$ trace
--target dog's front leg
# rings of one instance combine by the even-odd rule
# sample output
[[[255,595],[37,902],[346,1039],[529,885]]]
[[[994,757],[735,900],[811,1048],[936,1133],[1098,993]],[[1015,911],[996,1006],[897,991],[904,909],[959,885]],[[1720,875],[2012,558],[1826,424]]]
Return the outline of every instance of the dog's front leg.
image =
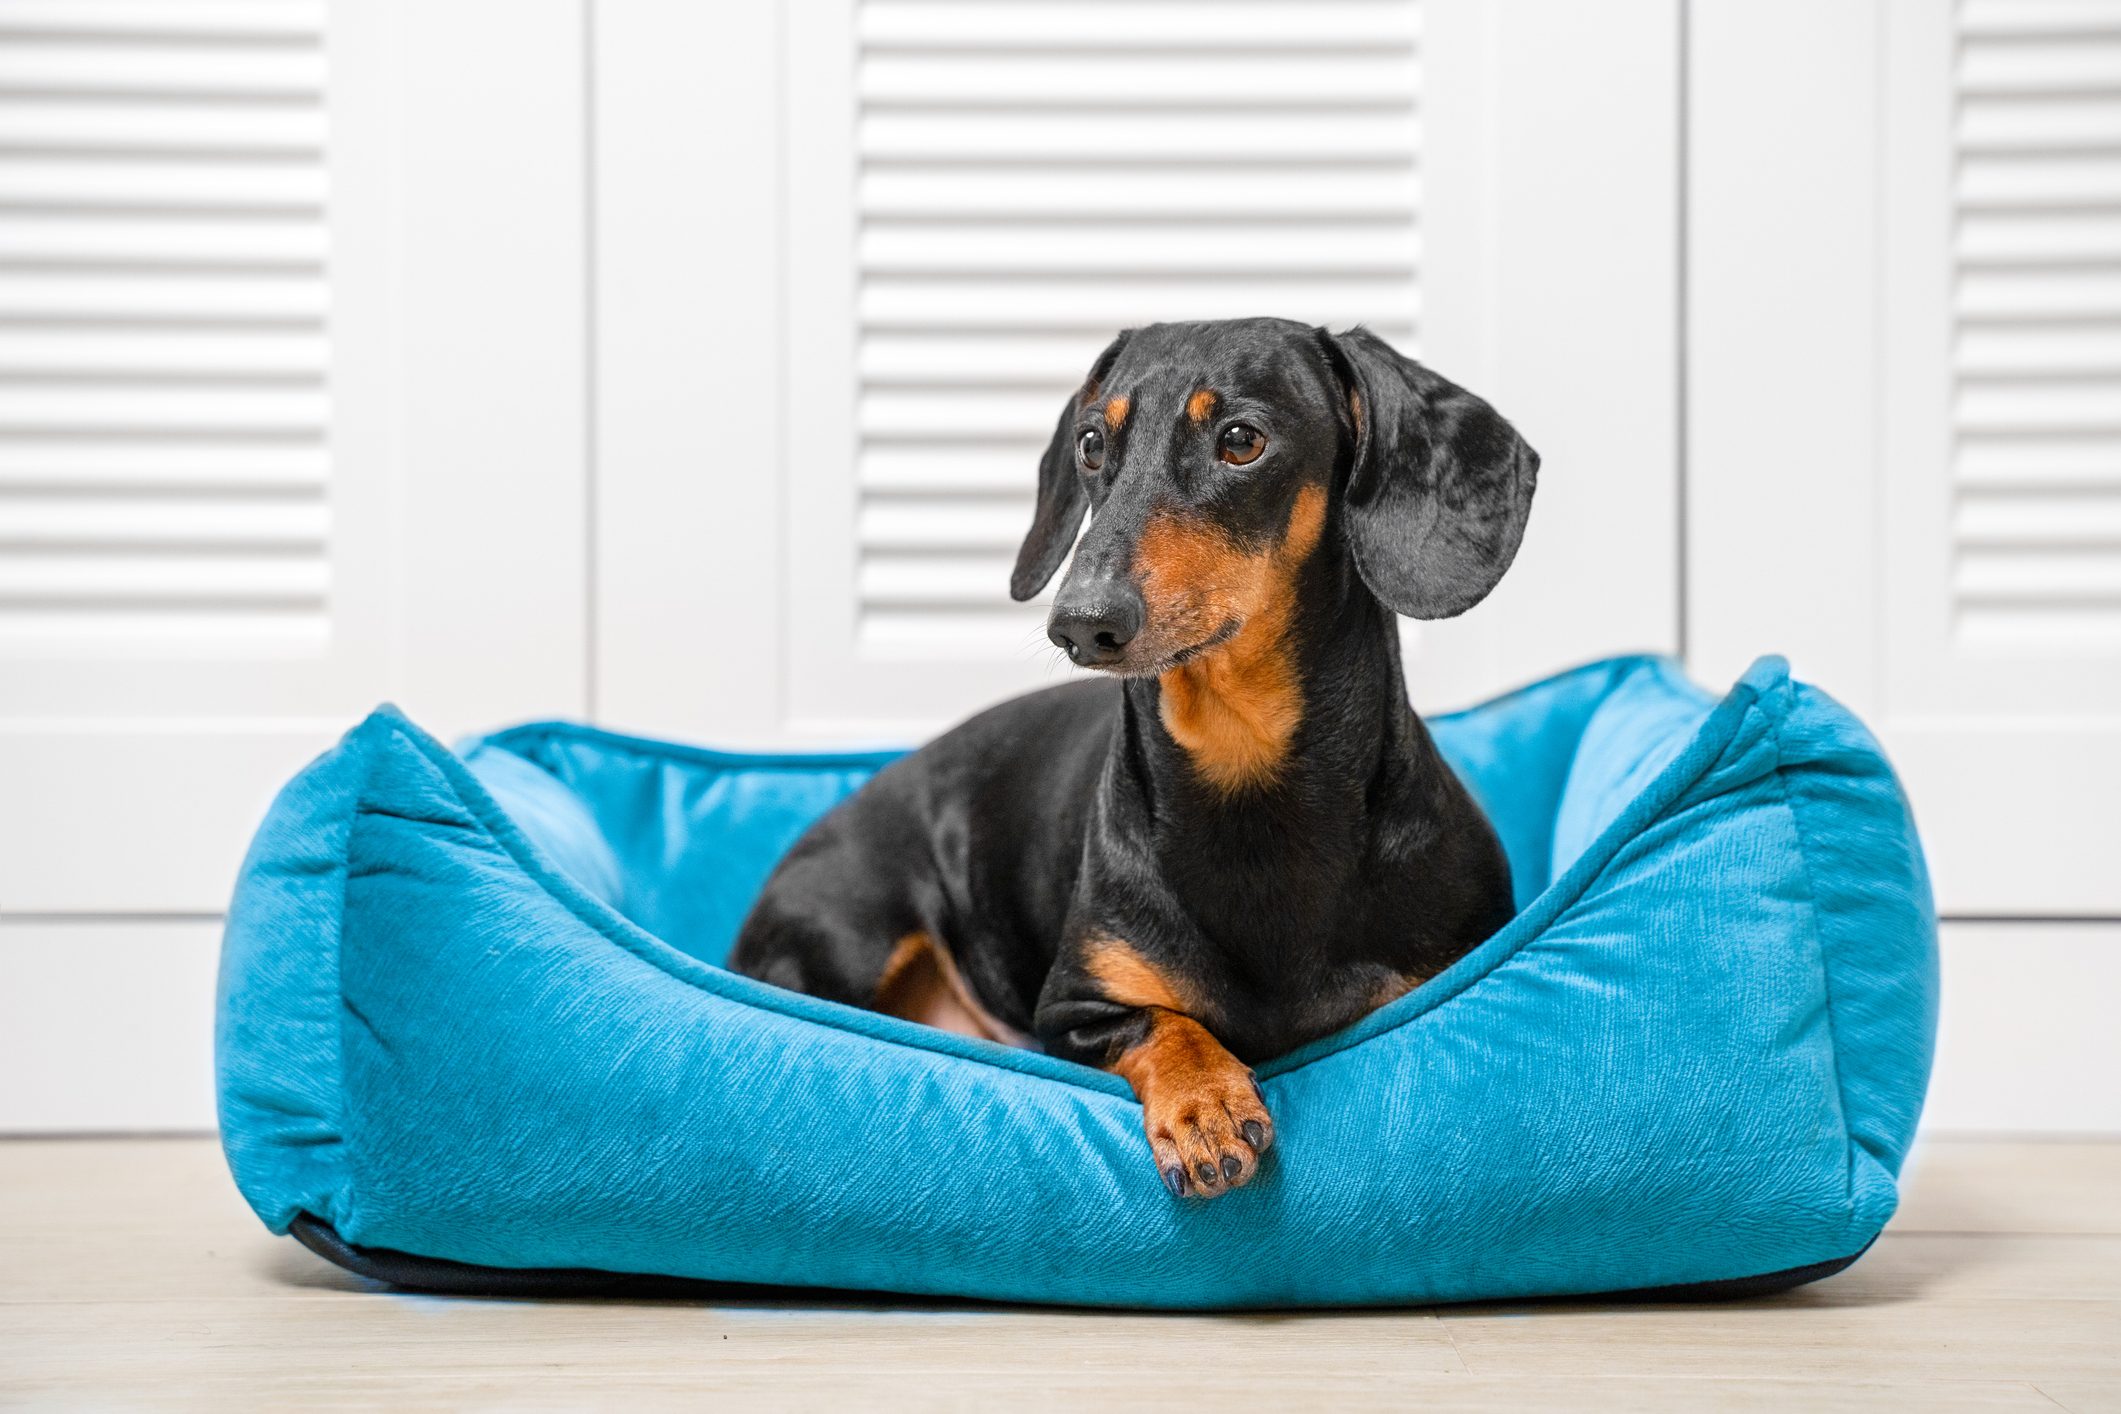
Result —
[[[1252,1072],[1215,1038],[1172,977],[1129,944],[1098,936],[1078,947],[1066,949],[1048,978],[1036,1013],[1036,1028],[1050,1052],[1108,1069],[1128,1080],[1143,1108],[1144,1128],[1160,1177],[1173,1196],[1213,1197],[1249,1183],[1274,1139],[1274,1125]]]

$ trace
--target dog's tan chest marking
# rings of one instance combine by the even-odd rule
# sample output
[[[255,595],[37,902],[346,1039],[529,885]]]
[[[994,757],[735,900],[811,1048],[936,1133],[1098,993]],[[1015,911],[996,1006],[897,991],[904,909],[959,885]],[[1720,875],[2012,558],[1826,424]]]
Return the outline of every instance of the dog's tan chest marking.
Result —
[[[1325,488],[1309,485],[1300,490],[1279,546],[1247,555],[1205,524],[1160,515],[1143,531],[1136,562],[1152,624],[1181,642],[1201,642],[1233,622],[1241,626],[1226,642],[1160,675],[1160,716],[1167,731],[1187,753],[1200,777],[1225,794],[1268,783],[1278,773],[1304,713],[1301,684],[1287,638],[1294,615],[1296,572],[1318,544],[1326,518]]]

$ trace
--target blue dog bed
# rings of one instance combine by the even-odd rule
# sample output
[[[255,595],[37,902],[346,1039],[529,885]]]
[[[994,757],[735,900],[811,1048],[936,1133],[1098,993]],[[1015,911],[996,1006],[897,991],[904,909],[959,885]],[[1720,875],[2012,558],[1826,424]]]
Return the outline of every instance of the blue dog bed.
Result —
[[[1255,1184],[1212,1202],[1174,1202],[1153,1171],[1128,1087],[1108,1074],[784,992],[716,967],[772,863],[806,825],[890,758],[711,753],[564,724],[525,725],[449,752],[392,709],[379,710],[285,788],[260,831],[239,881],[222,957],[217,1059],[223,1142],[238,1185],[264,1222],[357,1270],[415,1286],[472,1291],[635,1290],[651,1277],[1140,1307],[1273,1307],[1614,1293],[1726,1293],[1773,1289],[1841,1269],[1888,1219],[1930,1068],[1937,991],[1934,910],[1908,806],[1874,740],[1847,712],[1767,658],[1718,703],[1660,659],[1593,664],[1431,725],[1495,821],[1515,868],[1520,913],[1503,931],[1412,995],[1259,1071],[1281,1138]]]

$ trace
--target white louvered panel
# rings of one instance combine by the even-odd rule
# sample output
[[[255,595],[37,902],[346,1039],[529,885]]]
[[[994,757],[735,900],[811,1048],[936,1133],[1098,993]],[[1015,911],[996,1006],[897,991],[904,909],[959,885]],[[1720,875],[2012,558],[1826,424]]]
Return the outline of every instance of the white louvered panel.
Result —
[[[9,386],[25,386],[39,380],[59,384],[128,377],[142,383],[183,384],[222,380],[245,385],[316,384],[327,371],[327,345],[321,331],[223,331],[208,329],[154,328],[118,333],[96,328],[0,328],[0,378],[13,380]]]
[[[1418,16],[1412,6],[1382,7],[1373,0],[1285,0],[1281,3],[1209,4],[1143,4],[1130,0],[1054,0],[1016,5],[870,3],[859,14],[859,35],[866,54],[884,55],[899,51],[988,50],[1034,56],[1081,50],[1128,55],[1174,50],[1207,54],[1247,53],[1267,48],[1282,52],[1373,54],[1382,47],[1412,44],[1418,37]]]
[[[329,623],[327,184],[324,7],[310,0],[0,0],[0,646],[35,652],[91,644],[152,653],[160,644],[222,639],[321,645]]]
[[[1959,12],[1955,208],[1953,601],[1960,633],[1969,642],[2049,648],[2121,642],[2121,0],[1966,0]]]
[[[0,85],[11,93],[36,98],[134,96],[168,101],[306,103],[324,90],[323,48],[314,42],[322,18],[305,33],[291,33],[278,24],[252,32],[234,28],[217,30],[185,26],[185,0],[172,0],[160,22],[149,28],[155,17],[124,13],[105,20],[93,4],[81,6],[78,17],[57,6],[10,6],[0,24],[7,43],[0,47]],[[262,2],[253,10],[267,15],[273,7]]]
[[[1175,162],[1161,172],[1142,163],[1103,162],[1086,154],[1073,162],[1045,159],[1056,171],[1034,171],[1028,158],[1007,167],[966,170],[968,164],[869,168],[860,179],[858,197],[864,216],[884,220],[1015,220],[1051,222],[1069,228],[1091,219],[1131,218],[1132,222],[1233,223],[1263,219],[1332,223],[1410,221],[1419,186],[1411,168],[1397,172],[1381,165],[1341,168],[1260,163],[1248,168],[1221,162],[1190,168]]]
[[[1007,575],[1029,520],[1036,465],[1061,404],[1117,329],[1154,321],[1272,314],[1340,327],[1364,322],[1407,348],[1419,324],[1419,0],[1336,0],[1220,6],[1197,0],[969,5],[949,0],[862,0],[857,13],[857,576],[860,645],[893,655],[925,650],[995,658],[1048,656],[1039,609],[1009,602]]]

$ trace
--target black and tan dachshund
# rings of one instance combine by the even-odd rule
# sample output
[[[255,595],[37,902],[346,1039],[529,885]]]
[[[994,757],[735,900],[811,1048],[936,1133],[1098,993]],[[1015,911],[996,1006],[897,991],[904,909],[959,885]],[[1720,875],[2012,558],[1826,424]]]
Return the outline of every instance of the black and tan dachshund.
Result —
[[[1034,1045],[1123,1075],[1139,1098],[1157,1169],[1174,1196],[1214,1196],[1249,1182],[1275,1131],[1249,1066],[1345,1026],[1432,976],[1494,932],[1513,912],[1508,864],[1492,829],[1407,702],[1394,615],[1446,618],[1481,601],[1514,559],[1533,496],[1538,457],[1494,409],[1361,329],[1338,335],[1289,321],[1253,320],[1151,326],[1119,335],[1066,404],[1039,468],[1037,507],[1010,586],[1019,601],[1039,593],[1067,557],[1086,511],[1093,516],[1049,617],[1049,637],[1076,663],[1112,677],[1037,691],[978,715],[888,768],[812,827],[777,868],[741,931],[731,965],[767,982],[993,1039]]]

